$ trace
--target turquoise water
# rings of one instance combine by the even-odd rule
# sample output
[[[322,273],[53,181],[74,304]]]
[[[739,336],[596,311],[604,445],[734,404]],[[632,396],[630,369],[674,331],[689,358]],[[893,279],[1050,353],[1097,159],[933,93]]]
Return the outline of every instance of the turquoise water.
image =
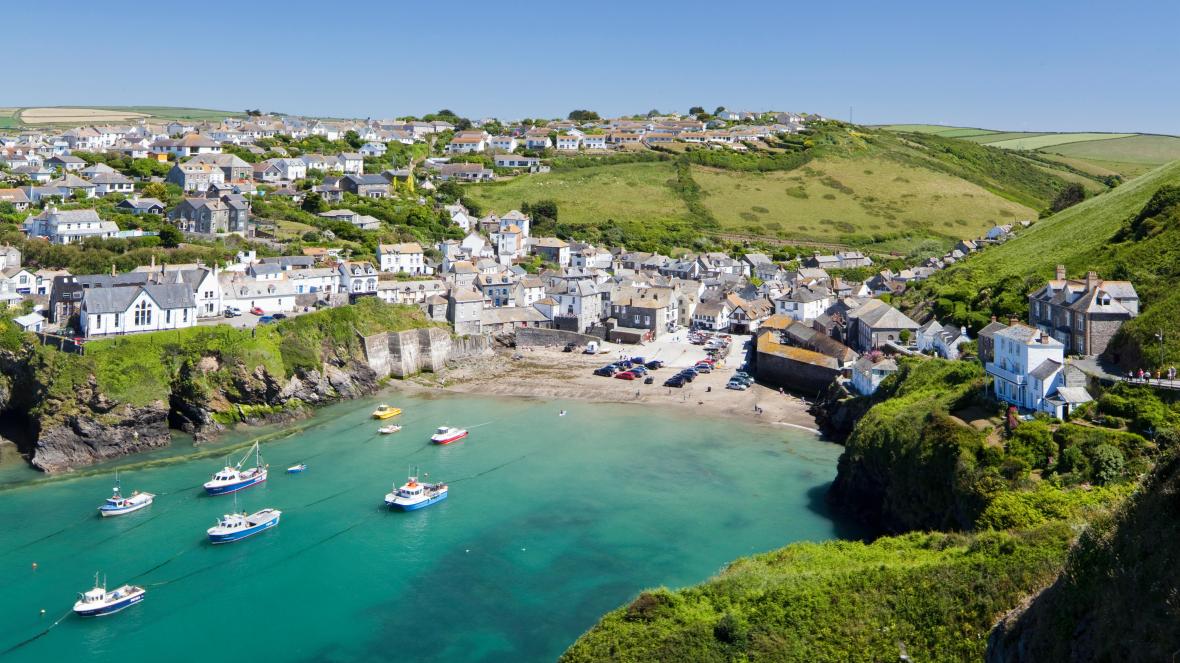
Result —
[[[200,486],[224,459],[177,457],[195,451],[188,443],[155,455],[152,467],[123,463],[122,487],[157,493],[155,504],[134,514],[103,520],[95,512],[113,485],[110,473],[21,485],[0,493],[0,661],[49,661],[86,656],[87,661],[353,661],[407,658],[431,661],[550,661],[602,615],[651,585],[683,586],[704,580],[734,558],[794,542],[852,535],[825,514],[822,495],[834,475],[839,449],[804,432],[685,417],[680,411],[631,406],[447,396],[400,398],[402,432],[380,437],[369,414],[378,401],[356,401],[326,408],[294,435],[268,441],[261,449],[272,470],[268,483],[239,493],[238,508],[251,511],[268,506],[284,510],[279,527],[242,542],[214,547],[205,542],[205,529],[233,505],[233,497],[204,497]],[[148,587],[147,601],[114,616],[87,620],[68,615],[74,599],[101,569],[112,587],[129,581]],[[414,513],[389,512],[380,504],[393,483],[403,483],[409,463],[452,485],[448,500]],[[441,424],[469,427],[471,437],[444,448],[426,444],[429,434]],[[301,461],[310,467],[303,475],[285,475],[282,469]],[[10,468],[0,481],[30,476]]]

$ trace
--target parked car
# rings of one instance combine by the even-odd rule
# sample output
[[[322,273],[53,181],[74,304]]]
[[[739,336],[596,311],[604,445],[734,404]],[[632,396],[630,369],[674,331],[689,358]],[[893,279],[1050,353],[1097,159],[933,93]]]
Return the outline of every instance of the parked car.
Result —
[[[648,376],[643,381],[645,385],[650,385],[654,383],[654,377],[650,376]]]
[[[283,320],[289,317],[285,314],[281,313],[277,313],[272,315],[272,318],[276,321]]]
[[[614,378],[624,380],[634,380],[638,377],[636,374],[630,371],[624,371],[614,375]]]
[[[612,377],[617,372],[614,366],[608,366],[597,369],[594,371],[594,375],[599,376],[608,377]]]
[[[251,314],[260,316],[264,315],[264,311],[260,307],[256,306],[250,309]]]
[[[682,388],[685,383],[685,379],[679,376],[675,376],[670,378],[664,382],[664,386],[669,387]]]
[[[683,372],[674,377],[679,378],[687,382],[691,382],[695,379],[696,375],[695,373],[685,373]]]
[[[226,307],[224,311],[224,317],[229,318],[242,316],[242,312],[240,308],[236,307]]]
[[[711,373],[713,369],[711,365],[706,363],[702,363],[697,365],[693,368],[699,373]]]
[[[646,363],[644,357],[638,356],[629,358],[632,363],[637,365]]]
[[[732,380],[727,383],[726,388],[729,389],[743,391],[749,389],[749,385],[741,381]]]
[[[562,352],[571,353],[575,349],[576,345],[575,343],[571,342],[565,345]]]
[[[591,341],[587,343],[586,347],[583,351],[584,354],[595,354],[598,352],[599,346],[597,341]]]
[[[637,365],[628,370],[632,371],[631,372],[635,373],[639,376],[643,376],[647,374],[647,369],[641,365]]]
[[[275,321],[273,316],[268,315],[264,315],[259,318],[258,323],[260,325],[270,324]]]
[[[650,370],[655,370],[659,369],[663,367],[663,362],[659,360],[653,360],[646,363],[645,366]]]

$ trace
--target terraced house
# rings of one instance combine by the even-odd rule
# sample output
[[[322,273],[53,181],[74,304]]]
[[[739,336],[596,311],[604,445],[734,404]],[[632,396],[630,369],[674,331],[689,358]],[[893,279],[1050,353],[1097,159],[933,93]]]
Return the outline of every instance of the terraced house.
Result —
[[[1029,296],[1029,323],[1062,343],[1067,354],[1085,355],[1099,355],[1106,351],[1109,343],[1122,324],[1139,314],[1139,298],[1132,284],[1127,281],[1100,280],[1096,272],[1089,272],[1084,280],[1066,278],[1066,271],[1063,265],[1058,265],[1054,279]]]

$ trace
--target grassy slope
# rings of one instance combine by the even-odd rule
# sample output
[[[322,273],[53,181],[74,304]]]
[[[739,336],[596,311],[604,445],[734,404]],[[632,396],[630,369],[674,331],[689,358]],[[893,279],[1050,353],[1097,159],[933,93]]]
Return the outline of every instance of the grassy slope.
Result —
[[[871,662],[897,659],[899,641],[919,661],[980,660],[990,625],[1024,595],[1053,579],[1070,542],[1070,530],[1057,525],[1015,535],[993,532],[980,535],[915,534],[882,538],[869,545],[853,542],[803,543],[736,562],[705,584],[675,592],[661,590],[645,593],[629,606],[608,614],[564,653],[562,663],[589,661],[694,662],[749,660]]]
[[[989,662],[1046,661],[1169,661],[1180,646],[1180,609],[1175,600],[1180,591],[1180,575],[1175,572],[1180,559],[1180,521],[1175,516],[1180,488],[1180,457],[1174,454],[1162,461],[1142,487],[1113,518],[1102,519],[1089,530],[1072,551],[1061,579],[1034,599],[1025,611],[998,627],[989,644]]]
[[[1018,137],[1005,140],[998,140],[993,137],[987,137],[981,142],[994,147],[1009,149],[1024,149],[1033,150],[1079,142],[1093,142],[1130,137],[1135,134],[1099,133],[1067,133],[1061,134],[1051,133],[1038,136]]]
[[[1137,135],[1119,139],[1081,142],[1044,148],[1044,151],[1062,155],[1090,160],[1156,165],[1180,159],[1180,137],[1159,135]]]
[[[1161,185],[1180,184],[1180,160],[1160,167],[1121,186],[1036,223],[1012,241],[984,251],[936,275],[909,295],[911,304],[916,303],[913,297],[940,298],[966,306],[955,318],[978,328],[989,314],[1026,316],[1026,294],[1052,276],[1056,264],[1064,264],[1071,276],[1079,276],[1092,269],[1109,278],[1121,271],[1134,282],[1146,313],[1126,326],[1135,336],[1129,359],[1139,359],[1143,345],[1155,343],[1150,340],[1153,328],[1169,329],[1165,362],[1180,362],[1180,338],[1170,330],[1180,329],[1180,295],[1171,279],[1163,276],[1180,266],[1180,229],[1173,228],[1142,241],[1114,244],[1112,238],[1129,218],[1135,216]],[[1144,358],[1154,364],[1151,353]]]
[[[1036,211],[995,195],[976,184],[929,169],[906,165],[873,156],[850,158],[821,158],[798,170],[785,172],[745,173],[707,168],[694,168],[694,179],[706,193],[704,203],[725,229],[744,233],[772,235],[789,238],[839,241],[842,236],[854,233],[889,233],[918,229],[951,238],[974,237],[1004,219],[1035,218]]]
[[[928,135],[910,134],[907,140],[895,134],[832,124],[818,134],[805,137],[813,163],[790,170],[754,167],[758,155],[734,156],[718,170],[694,165],[690,172],[701,192],[699,203],[689,200],[673,162],[633,163],[556,170],[548,174],[524,176],[509,181],[468,186],[470,197],[484,208],[501,212],[520,206],[522,202],[550,199],[557,201],[563,226],[596,225],[611,219],[624,228],[633,244],[636,229],[650,239],[690,226],[699,234],[709,234],[713,221],[702,222],[702,217],[715,217],[725,231],[784,239],[813,240],[861,245],[891,240],[902,253],[933,241],[943,250],[957,238],[976,236],[981,229],[1006,220],[1034,217],[1033,210],[1045,207],[1065,180],[1006,152]]]
[[[467,188],[468,194],[486,209],[500,213],[519,208],[523,201],[534,202],[544,199],[552,199],[558,203],[561,222],[577,225],[598,223],[610,218],[622,223],[632,222],[639,223],[669,219],[685,219],[688,212],[684,204],[666,184],[675,178],[675,165],[671,162],[650,163],[633,163],[572,169],[545,174],[519,177],[501,182],[473,185]]]

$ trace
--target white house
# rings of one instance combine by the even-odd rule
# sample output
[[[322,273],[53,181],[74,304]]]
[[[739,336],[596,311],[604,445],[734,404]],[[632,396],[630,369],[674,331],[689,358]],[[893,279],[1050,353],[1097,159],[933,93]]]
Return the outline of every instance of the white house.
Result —
[[[368,142],[361,146],[357,152],[364,157],[379,157],[384,156],[388,148],[383,143],[375,142]]]
[[[420,244],[413,242],[395,244],[379,244],[377,254],[380,271],[384,272],[413,274],[414,275],[427,275],[433,273],[433,268],[425,262],[424,252]]]
[[[993,360],[985,365],[985,370],[993,379],[993,393],[996,398],[1024,410],[1045,412],[1060,419],[1076,407],[1092,399],[1084,388],[1084,376],[1080,381],[1069,379],[1070,368],[1064,362],[1064,344],[1042,331],[1023,324],[1015,324],[994,333]]]
[[[116,236],[119,229],[114,222],[101,220],[94,209],[68,210],[59,210],[51,205],[35,217],[30,217],[26,220],[25,227],[29,236],[42,237],[55,244],[65,244],[76,243],[84,239],[93,238],[108,239]]]
[[[595,149],[598,150],[607,150],[607,136],[604,134],[588,134],[581,137],[582,147],[587,150]]]
[[[574,135],[558,135],[556,138],[556,149],[564,151],[577,151],[581,143],[581,137]]]
[[[774,300],[776,314],[788,315],[796,321],[806,322],[816,319],[830,307],[832,302],[832,294],[829,289],[821,285],[801,285]]]
[[[852,386],[857,393],[866,396],[873,394],[882,380],[898,371],[898,367],[895,361],[891,359],[879,357],[875,363],[872,357],[865,355],[856,360],[852,367]]]
[[[92,287],[84,291],[80,312],[80,318],[83,335],[89,337],[156,331],[191,327],[196,324],[197,310],[192,290],[184,283],[168,283],[105,287]]]
[[[479,152],[483,152],[487,147],[487,140],[481,135],[474,134],[470,135],[460,135],[453,137],[447,146],[447,153],[452,154],[461,154]]]
[[[727,301],[714,301],[712,302],[703,302],[698,304],[692,314],[692,326],[697,329],[701,329],[713,331],[719,331],[727,329],[730,324],[730,315],[733,309]]]
[[[344,261],[339,264],[340,282],[341,292],[345,292],[351,295],[373,295],[377,294],[378,272],[371,263],[364,261]]]
[[[491,149],[507,152],[513,152],[519,144],[515,136],[492,136],[488,142]]]

